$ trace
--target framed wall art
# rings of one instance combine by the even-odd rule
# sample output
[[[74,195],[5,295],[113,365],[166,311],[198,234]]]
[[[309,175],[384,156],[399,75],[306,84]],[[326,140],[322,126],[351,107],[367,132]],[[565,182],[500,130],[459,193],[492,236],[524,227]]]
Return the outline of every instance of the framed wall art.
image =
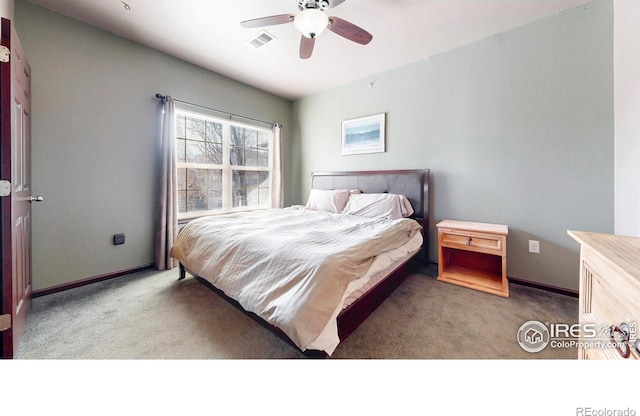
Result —
[[[346,120],[342,121],[342,155],[346,155],[370,153],[378,153],[385,152],[385,113]]]

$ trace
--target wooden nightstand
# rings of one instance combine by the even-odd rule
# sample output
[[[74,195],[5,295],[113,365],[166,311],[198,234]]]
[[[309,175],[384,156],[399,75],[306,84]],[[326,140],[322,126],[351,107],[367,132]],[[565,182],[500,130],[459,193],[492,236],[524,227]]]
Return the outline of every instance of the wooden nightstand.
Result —
[[[506,237],[508,233],[507,225],[448,220],[444,220],[437,224],[438,232],[438,280],[509,298],[509,289],[506,271]]]

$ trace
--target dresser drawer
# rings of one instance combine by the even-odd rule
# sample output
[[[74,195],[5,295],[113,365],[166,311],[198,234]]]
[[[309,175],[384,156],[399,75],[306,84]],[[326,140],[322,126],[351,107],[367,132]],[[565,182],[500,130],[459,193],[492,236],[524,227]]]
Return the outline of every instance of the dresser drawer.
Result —
[[[503,255],[504,243],[505,239],[504,236],[495,236],[484,234],[479,234],[471,232],[463,232],[455,230],[441,230],[441,246],[461,249],[469,251],[474,251],[491,254],[499,255]]]
[[[634,321],[623,321],[613,325],[619,330],[621,322],[627,323],[626,329],[630,331],[629,340],[625,343],[619,343],[622,339],[618,331],[612,343],[609,328],[612,326],[609,320],[603,321],[595,314],[587,314],[583,315],[581,323],[585,325],[594,325],[597,332],[597,336],[580,336],[579,358],[586,359],[594,359],[625,360],[624,353],[628,352],[626,359],[632,360],[636,360],[640,359],[640,354],[635,343],[637,336],[637,323]]]

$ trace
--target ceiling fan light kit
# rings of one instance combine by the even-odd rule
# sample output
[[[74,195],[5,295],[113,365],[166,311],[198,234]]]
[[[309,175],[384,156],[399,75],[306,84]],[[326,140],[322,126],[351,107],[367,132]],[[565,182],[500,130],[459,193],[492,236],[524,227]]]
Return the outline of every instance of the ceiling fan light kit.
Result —
[[[300,11],[297,15],[285,14],[263,17],[240,22],[242,27],[249,28],[253,28],[272,25],[284,24],[293,22],[296,28],[302,35],[300,45],[299,55],[301,59],[307,59],[312,55],[316,37],[322,33],[326,28],[344,38],[362,45],[367,45],[372,39],[372,35],[368,32],[352,23],[340,18],[328,15],[323,11],[328,8],[335,8],[346,0],[296,0]]]
[[[294,21],[294,25],[302,34],[308,38],[314,38],[321,34],[324,29],[326,28],[329,23],[329,19],[325,12],[318,9],[305,9],[295,16]]]

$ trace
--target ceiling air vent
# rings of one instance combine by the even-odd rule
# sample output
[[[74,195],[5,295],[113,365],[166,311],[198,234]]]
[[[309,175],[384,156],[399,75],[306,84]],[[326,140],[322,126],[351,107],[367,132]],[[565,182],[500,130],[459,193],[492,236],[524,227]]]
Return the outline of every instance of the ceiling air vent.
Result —
[[[248,41],[246,42],[250,45],[256,49],[260,48],[271,42],[276,39],[274,36],[269,33],[265,31],[262,31]]]

